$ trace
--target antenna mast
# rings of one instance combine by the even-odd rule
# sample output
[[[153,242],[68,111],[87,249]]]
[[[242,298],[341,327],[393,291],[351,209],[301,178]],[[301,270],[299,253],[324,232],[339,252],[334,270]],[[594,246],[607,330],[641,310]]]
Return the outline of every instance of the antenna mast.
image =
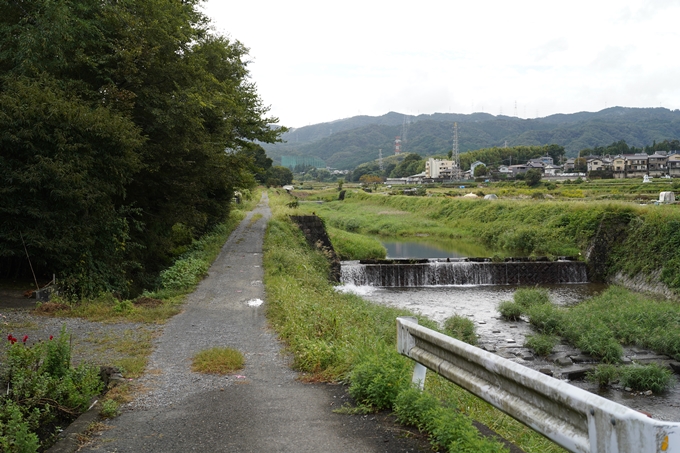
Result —
[[[383,161],[382,150],[383,149],[379,149],[379,169],[382,173],[384,170]]]

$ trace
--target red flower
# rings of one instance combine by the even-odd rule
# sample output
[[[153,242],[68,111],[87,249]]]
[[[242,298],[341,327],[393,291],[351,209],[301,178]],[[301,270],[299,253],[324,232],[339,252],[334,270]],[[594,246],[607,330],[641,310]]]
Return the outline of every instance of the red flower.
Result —
[[[53,335],[50,335],[49,340],[52,341],[53,339]]]
[[[10,334],[9,336],[8,334],[8,340],[9,340],[11,344],[13,344],[17,342],[17,339]]]
[[[26,342],[28,339],[28,335],[25,335],[23,338],[23,343],[27,343]]]

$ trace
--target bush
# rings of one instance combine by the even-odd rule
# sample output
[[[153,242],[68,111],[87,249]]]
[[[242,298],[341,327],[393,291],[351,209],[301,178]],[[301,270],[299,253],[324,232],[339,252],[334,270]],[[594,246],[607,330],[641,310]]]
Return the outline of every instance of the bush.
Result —
[[[411,388],[400,393],[397,397],[394,403],[394,412],[399,422],[405,425],[417,427],[421,431],[426,428],[427,413],[439,406],[439,401],[428,392],[422,392],[416,388]]]
[[[624,368],[621,372],[620,381],[623,386],[632,388],[633,390],[642,391],[650,390],[655,393],[659,393],[667,389],[670,385],[672,381],[672,373],[670,369],[664,368],[657,364],[650,364],[648,365],[632,365]]]
[[[546,356],[550,354],[559,341],[557,337],[550,335],[542,334],[537,335],[531,335],[526,337],[526,341],[524,346],[534,350],[535,353],[540,356]]]
[[[498,310],[501,315],[508,320],[514,321],[519,320],[522,313],[522,307],[515,302],[511,301],[502,301],[498,306]]]
[[[209,266],[208,262],[195,258],[185,258],[176,261],[173,266],[161,272],[160,276],[161,286],[166,289],[175,290],[183,290],[188,289],[197,284],[206,273]]]
[[[370,407],[376,410],[391,409],[399,393],[406,390],[410,387],[413,364],[395,351],[386,351],[382,354],[364,358],[353,370],[350,375],[351,384],[349,388],[349,392],[359,405]]]
[[[576,342],[576,346],[585,353],[599,358],[606,363],[617,363],[621,361],[621,357],[623,353],[623,348],[614,337],[612,332],[605,325],[597,325],[583,332]]]
[[[528,309],[526,312],[530,322],[539,332],[550,335],[561,333],[563,323],[565,317],[565,313],[557,307],[549,303],[547,304],[535,305]]]
[[[617,379],[619,375],[619,370],[615,365],[609,364],[602,364],[597,366],[594,370],[588,372],[586,377],[589,381],[598,383],[599,387],[606,387],[611,382]]]
[[[465,342],[474,346],[477,342],[477,339],[474,322],[467,318],[459,315],[455,315],[445,320],[444,326],[444,330],[447,335]]]
[[[4,390],[0,403],[0,444],[3,452],[17,453],[34,452],[49,445],[51,439],[56,433],[50,430],[70,421],[88,408],[91,398],[99,393],[103,386],[99,376],[99,370],[95,367],[83,364],[75,368],[70,366],[69,336],[63,327],[58,338],[28,346],[26,336],[21,343],[10,334],[7,338],[11,344],[7,352],[7,359],[0,374],[0,384]],[[40,428],[44,438],[39,440],[35,433]]]
[[[528,309],[534,306],[546,304],[550,303],[549,293],[546,289],[540,288],[521,288],[514,292],[513,299],[522,309]]]

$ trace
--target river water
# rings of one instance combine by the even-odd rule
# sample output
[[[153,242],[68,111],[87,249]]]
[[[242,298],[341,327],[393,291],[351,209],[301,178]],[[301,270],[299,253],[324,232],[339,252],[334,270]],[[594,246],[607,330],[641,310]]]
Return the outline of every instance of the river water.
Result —
[[[528,367],[550,372],[557,378],[563,378],[572,372],[592,367],[595,364],[576,364],[566,367],[562,367],[532,354],[530,350],[523,347],[526,336],[536,333],[526,320],[507,321],[500,317],[497,307],[500,302],[512,299],[513,293],[519,287],[510,285],[498,286],[441,286],[394,288],[346,285],[341,286],[340,291],[355,293],[372,302],[386,306],[405,309],[431,319],[441,325],[445,319],[456,314],[467,317],[475,322],[478,339],[478,346]],[[603,390],[585,380],[572,380],[572,384],[632,408],[652,414],[655,419],[670,421],[680,421],[680,386],[675,375],[675,384],[671,390],[658,395],[647,396],[613,386]],[[564,306],[576,304],[603,291],[606,285],[589,283],[585,284],[541,285],[548,290],[553,303]],[[388,251],[388,258],[433,258],[458,257],[451,254],[451,250],[437,251],[436,245],[420,243],[385,244]],[[633,360],[653,355],[653,351],[645,351],[634,348],[625,348],[625,355]],[[554,351],[577,355],[579,351],[567,344],[558,344]],[[434,256],[422,256],[431,253],[435,249]]]

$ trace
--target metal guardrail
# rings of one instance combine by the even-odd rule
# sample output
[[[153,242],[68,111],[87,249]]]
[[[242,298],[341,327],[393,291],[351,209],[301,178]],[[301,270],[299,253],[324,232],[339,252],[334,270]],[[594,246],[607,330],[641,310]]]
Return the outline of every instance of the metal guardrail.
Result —
[[[419,325],[416,318],[402,317],[397,319],[397,347],[399,352],[417,362],[413,380],[422,386],[426,370],[417,364],[422,365],[462,387],[570,451],[580,453],[680,453],[680,423],[664,422],[652,419],[636,411],[478,348]]]

